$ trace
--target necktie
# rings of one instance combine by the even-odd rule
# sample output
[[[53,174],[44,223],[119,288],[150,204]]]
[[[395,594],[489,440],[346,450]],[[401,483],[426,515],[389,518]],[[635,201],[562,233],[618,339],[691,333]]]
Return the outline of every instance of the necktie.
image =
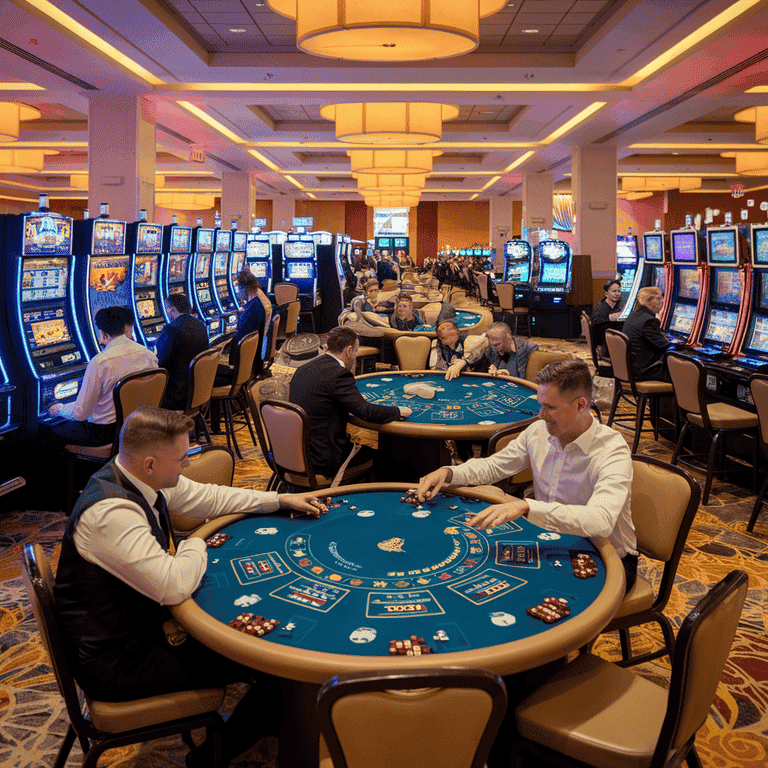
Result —
[[[158,513],[160,525],[165,535],[170,550],[172,544],[173,550],[176,548],[176,542],[171,524],[166,500],[162,492],[158,491],[156,500],[154,506]]]

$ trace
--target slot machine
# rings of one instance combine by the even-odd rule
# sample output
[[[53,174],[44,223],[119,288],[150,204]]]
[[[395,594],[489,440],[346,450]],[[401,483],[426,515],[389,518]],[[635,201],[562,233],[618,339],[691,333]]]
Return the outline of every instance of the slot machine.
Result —
[[[274,303],[274,283],[283,280],[283,257],[284,245],[287,240],[288,234],[283,231],[276,230],[265,233],[269,236],[272,252],[272,273],[273,277],[272,286],[272,290],[268,292],[268,296]]]
[[[689,344],[697,335],[706,298],[708,275],[705,262],[701,263],[703,254],[702,239],[698,232],[691,228],[670,231],[670,249],[673,268],[672,273],[673,278],[668,313],[662,326],[670,338],[680,344]]]
[[[385,250],[389,253],[393,252],[392,251],[393,243],[393,237],[384,237],[377,236],[375,239],[375,249],[381,252]]]
[[[131,272],[131,258],[126,251],[126,222],[109,219],[108,204],[102,204],[100,218],[79,220],[73,223],[73,250],[75,254],[75,281],[73,286],[78,317],[83,324],[82,329],[88,356],[92,357],[100,351],[99,332],[95,324],[95,316],[98,309],[114,306],[128,306],[137,318],[134,302]]]
[[[298,284],[302,311],[312,310],[321,300],[318,288],[318,271],[314,240],[311,235],[303,234],[289,234],[283,246],[282,280]]]
[[[407,256],[410,254],[409,249],[409,237],[393,237],[393,246],[395,258],[398,259],[402,256]]]
[[[346,286],[346,274],[340,254],[341,235],[334,236],[331,232],[310,232],[314,241],[317,264],[317,291],[321,299],[314,304],[318,308],[314,311],[316,331],[322,333],[330,330],[337,325],[338,317],[344,307],[344,290]]]
[[[263,290],[268,296],[273,293],[273,269],[272,248],[269,235],[263,234],[248,233],[246,247],[246,262],[249,269],[259,280]]]
[[[533,249],[530,243],[524,240],[513,239],[505,243],[504,250],[504,265],[503,282],[515,283],[515,301],[527,305],[530,286],[533,257]]]
[[[230,277],[231,251],[233,230],[215,229],[214,251],[209,275],[210,285],[214,287],[212,293],[222,320],[223,327],[221,331],[222,336],[236,332],[238,307],[230,291]]]
[[[616,276],[621,282],[621,292],[620,301],[622,306],[626,306],[629,302],[632,295],[636,295],[643,273],[644,263],[639,254],[638,245],[638,239],[636,235],[630,235],[624,236],[618,235],[616,258],[617,269]]]
[[[652,286],[658,287],[664,295],[664,307],[659,314],[660,321],[663,325],[666,315],[665,308],[668,308],[670,296],[665,288],[670,280],[671,265],[669,261],[669,238],[667,233],[658,230],[643,233],[643,251],[642,268],[638,268],[639,279],[635,279],[631,290],[628,296],[619,317],[619,321],[624,321],[636,308],[637,293],[641,287]]]
[[[6,232],[6,272],[8,279],[5,295],[10,336],[15,353],[19,380],[26,388],[26,426],[34,428],[37,421],[49,421],[48,408],[55,403],[69,403],[76,398],[89,357],[75,307],[73,240],[73,219],[46,211],[8,217]]]
[[[193,251],[191,261],[193,265],[190,276],[191,290],[190,300],[196,313],[201,321],[206,323],[209,339],[218,338],[222,333],[222,320],[219,310],[212,293],[212,283],[210,275],[214,244],[214,229],[196,227],[193,232]]]
[[[493,253],[491,248],[484,248],[481,250],[482,262],[482,268],[484,272],[489,273],[492,277],[495,268],[494,261],[495,261]]]
[[[162,307],[165,314],[165,307],[164,300],[172,293],[184,293],[193,302],[191,295],[190,287],[192,236],[193,231],[191,227],[173,224],[164,226],[163,233],[163,241],[162,276],[161,283]],[[202,219],[198,219],[198,226],[202,224]],[[166,315],[166,323],[172,320]]]
[[[17,422],[21,419],[22,410],[20,400],[21,390],[15,386],[16,377],[12,371],[12,365],[14,358],[10,338],[7,334],[8,328],[8,322],[0,324],[0,443],[5,445],[20,426]],[[0,216],[0,274],[9,274],[2,246],[7,240],[6,232],[12,217],[6,216]],[[3,451],[0,460],[5,468],[4,472],[0,473],[0,483],[3,478],[17,473],[8,469],[7,464],[12,458]],[[10,307],[6,306],[7,291],[3,291],[0,297],[0,313],[7,318],[11,318]],[[43,202],[47,208],[46,197]]]
[[[128,249],[131,253],[130,261],[133,286],[132,294],[134,314],[137,321],[134,330],[135,340],[153,348],[166,322],[160,285],[161,279],[160,261],[163,244],[163,225],[150,223],[143,218],[139,221],[129,224],[127,228]]]
[[[245,305],[245,300],[240,301],[237,288],[237,276],[246,266],[247,239],[249,233],[244,231],[240,232],[233,229],[231,267],[229,275],[230,288],[235,305],[239,310]]]

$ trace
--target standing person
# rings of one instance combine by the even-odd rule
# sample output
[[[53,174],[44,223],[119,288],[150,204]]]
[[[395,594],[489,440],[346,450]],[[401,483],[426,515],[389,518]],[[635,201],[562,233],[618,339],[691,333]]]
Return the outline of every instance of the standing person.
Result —
[[[296,369],[290,382],[289,401],[304,408],[309,420],[309,453],[313,469],[332,479],[354,447],[346,432],[349,413],[369,422],[384,423],[407,418],[412,412],[410,408],[369,404],[359,392],[353,374],[359,341],[356,333],[348,327],[340,326],[331,330],[327,339],[327,353]],[[370,447],[364,446],[352,459],[352,466],[380,459]]]
[[[615,547],[624,566],[628,591],[635,582],[638,557],[636,537],[630,508],[632,475],[631,453],[624,438],[616,431],[595,421],[590,410],[592,399],[592,381],[589,369],[583,360],[564,360],[549,364],[537,374],[539,418],[498,453],[484,459],[472,459],[461,465],[441,468],[422,478],[418,490],[419,500],[432,499],[445,484],[474,486],[492,484],[530,467],[533,473],[534,499],[522,498],[491,506],[479,512],[468,523],[473,527],[492,528],[525,515],[529,521],[546,530],[582,536],[604,536]]]
[[[268,513],[287,508],[315,517],[327,509],[307,494],[285,495],[194,482],[181,475],[188,465],[190,419],[181,414],[154,408],[139,408],[128,416],[121,432],[119,454],[91,478],[74,508],[63,537],[54,593],[62,641],[77,683],[88,696],[101,701],[129,701],[183,690],[220,686],[233,682],[259,681],[245,695],[224,727],[225,764],[266,735],[277,735],[281,716],[280,689],[275,679],[244,668],[224,658],[192,638],[168,637],[170,615],[166,607],[184,601],[199,586],[207,566],[206,541],[194,537],[175,544],[168,511],[201,521],[233,512]],[[213,764],[212,744],[205,742],[187,755],[186,766],[205,768]]]
[[[119,380],[130,374],[158,367],[158,360],[153,352],[126,335],[126,328],[132,329],[132,325],[127,325],[130,311],[123,307],[108,307],[97,310],[95,317],[95,323],[99,331],[99,344],[105,348],[91,359],[87,366],[77,398],[74,402],[67,404],[55,404],[49,407],[49,415],[64,417],[66,421],[51,425],[50,432],[56,443],[86,446],[100,446],[112,443],[115,437],[116,419],[113,391]]]
[[[382,288],[384,280],[398,280],[399,276],[392,262],[388,251],[386,249],[382,251],[381,258],[377,263],[376,270],[376,277],[380,288]]]
[[[608,358],[608,352],[605,342],[605,331],[609,328],[617,330],[622,330],[623,323],[617,321],[623,309],[621,302],[621,281],[617,279],[610,279],[603,284],[604,297],[595,307],[592,313],[591,319],[594,336],[594,342],[599,348],[604,358]]]
[[[664,358],[665,352],[674,347],[662,330],[657,315],[663,307],[663,295],[659,287],[649,286],[639,289],[637,296],[637,307],[624,322],[623,331],[629,339],[632,372],[636,381],[658,380],[667,382],[671,381]]]
[[[203,322],[191,316],[191,306],[188,298],[182,293],[169,294],[165,302],[166,309],[171,322],[165,325],[158,339],[156,347],[159,366],[168,370],[168,384],[162,404],[163,408],[174,410],[186,410],[188,391],[189,364],[196,355],[209,348],[207,329]]]
[[[496,322],[491,325],[486,332],[489,346],[484,355],[489,375],[508,375],[524,379],[528,362],[533,351],[538,349],[538,345],[523,337],[513,335],[509,325],[503,322]]]

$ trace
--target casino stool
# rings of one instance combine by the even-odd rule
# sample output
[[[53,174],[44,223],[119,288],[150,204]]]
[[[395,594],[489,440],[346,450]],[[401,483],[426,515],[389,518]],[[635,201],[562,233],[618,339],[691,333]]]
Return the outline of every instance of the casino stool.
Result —
[[[768,376],[757,374],[748,379],[753,401],[756,407],[760,426],[760,435],[764,451],[768,454]],[[766,478],[756,499],[746,530],[752,532],[762,507],[763,500],[768,489],[768,472]]]
[[[514,326],[513,333],[517,335],[518,321],[524,317],[527,329],[527,335],[531,337],[531,324],[530,315],[528,307],[518,306],[515,303],[515,283],[510,283],[500,282],[495,285],[500,307],[501,314],[511,314],[514,319]]]
[[[233,446],[238,458],[243,458],[237,442],[233,411],[232,406],[233,402],[240,405],[242,413],[249,430],[253,444],[257,444],[249,416],[247,404],[244,393],[244,385],[252,376],[254,361],[261,347],[261,335],[257,330],[245,336],[238,341],[239,353],[237,370],[233,371],[233,384],[212,388],[211,403],[218,402],[224,406],[225,428],[228,448]]]
[[[584,335],[591,357],[595,369],[596,375],[608,378],[613,378],[614,374],[610,363],[606,364],[602,357],[602,353],[599,347],[595,344],[593,327],[590,316],[586,312],[582,311],[580,316],[582,333]]]
[[[535,376],[540,370],[550,363],[569,359],[573,359],[573,355],[566,353],[544,351],[540,349],[536,349],[531,353],[526,366],[525,379],[530,382],[535,382]]]
[[[370,346],[361,346],[358,348],[355,367],[355,375],[358,376],[363,374],[365,366],[366,359],[371,358],[378,358],[380,354],[380,350],[378,347]]]
[[[636,454],[641,432],[648,432],[652,428],[642,428],[646,406],[649,402],[656,405],[655,414],[652,412],[654,439],[658,441],[659,429],[658,398],[671,396],[675,390],[669,382],[651,380],[636,382],[632,373],[630,345],[629,339],[624,333],[607,328],[605,337],[614,374],[614,395],[609,416],[606,424],[611,427],[615,420],[617,426],[635,431],[632,452]],[[615,419],[616,412],[620,398],[636,408],[635,422]]]
[[[22,576],[40,632],[43,646],[50,658],[52,670],[60,693],[65,702],[69,724],[53,768],[63,768],[76,737],[84,753],[83,768],[95,768],[100,755],[106,750],[134,743],[144,742],[174,734],[181,734],[184,741],[191,749],[195,746],[191,736],[192,729],[205,727],[207,737],[213,741],[217,765],[223,764],[221,733],[223,722],[217,711],[224,704],[225,688],[210,688],[182,691],[126,702],[101,702],[82,695],[71,673],[59,633],[53,590],[54,579],[49,563],[40,544],[27,543],[22,550]],[[81,695],[86,706],[81,705]]]
[[[190,363],[188,377],[188,395],[186,407],[184,413],[195,421],[195,439],[199,441],[201,428],[208,443],[212,443],[211,435],[202,412],[209,406],[221,353],[219,348],[215,347],[204,351],[195,356]]]
[[[299,405],[279,400],[263,399],[258,406],[264,433],[259,437],[264,439],[265,459],[268,451],[270,457],[268,461],[274,473],[267,486],[268,490],[277,490],[284,485],[301,489],[329,488],[334,479],[315,472],[311,464],[308,453],[309,433],[309,421],[306,413]],[[341,485],[347,484],[369,473],[372,468],[372,460],[357,465],[349,466],[343,475]]]
[[[277,309],[280,319],[280,325],[277,335],[278,341],[283,341],[294,336],[298,329],[298,323],[301,312],[301,303],[299,298],[283,304],[279,305]]]
[[[456,667],[436,667],[429,669],[397,669],[337,675],[323,685],[317,697],[318,723],[330,755],[319,764],[321,768],[421,768],[425,766],[450,766],[454,768],[483,768],[507,708],[507,691],[500,676],[486,670]]]
[[[428,364],[431,347],[431,339],[426,336],[413,336],[403,335],[395,338],[394,345],[400,371],[423,371],[428,369]]]
[[[394,279],[386,279],[382,281],[381,291],[385,293],[388,292],[399,291],[399,285],[398,280]]]
[[[634,455],[631,497],[631,511],[637,538],[638,551],[647,558],[664,563],[658,591],[655,595],[651,584],[638,574],[635,584],[627,594],[614,617],[601,633],[619,631],[623,659],[617,666],[627,667],[646,662],[674,652],[674,636],[672,624],[663,611],[667,604],[674,584],[677,568],[694,518],[698,510],[701,493],[700,487],[686,470],[648,456]],[[629,628],[655,621],[660,626],[664,640],[662,648],[633,657]]]
[[[684,416],[685,420],[671,459],[672,465],[678,462],[684,439],[691,425],[703,427],[711,436],[712,441],[709,453],[702,502],[705,506],[708,502],[712,479],[716,471],[734,473],[750,469],[714,469],[716,454],[722,437],[722,458],[725,459],[725,435],[736,433],[747,433],[754,437],[753,464],[751,468],[753,476],[753,489],[757,491],[757,468],[759,457],[759,420],[757,414],[722,402],[707,403],[705,391],[706,372],[703,365],[689,357],[671,351],[667,356],[667,364],[678,407]],[[684,464],[691,459],[707,454],[686,453]]]
[[[155,368],[127,375],[117,382],[113,390],[113,397],[116,415],[116,427],[114,441],[108,445],[94,447],[73,445],[65,445],[67,482],[66,493],[66,513],[70,514],[75,503],[74,480],[76,461],[94,462],[100,466],[106,463],[118,453],[120,432],[125,418],[137,408],[142,406],[159,407],[165,393],[169,374],[165,368]]]
[[[274,294],[274,303],[279,306],[285,304],[298,298],[299,289],[297,284],[289,282],[279,282],[274,284],[273,288]]]
[[[522,702],[515,710],[518,731],[525,741],[517,742],[510,765],[521,765],[519,758],[530,751],[529,743],[547,746],[547,756],[554,752],[599,768],[633,766],[637,768],[676,768],[686,761],[691,768],[701,765],[694,745],[696,734],[707,719],[738,625],[748,588],[748,577],[744,571],[733,571],[709,591],[685,619],[680,629],[673,659],[669,691],[631,671],[589,654],[581,655]],[[540,761],[545,761],[543,750],[533,747]]]

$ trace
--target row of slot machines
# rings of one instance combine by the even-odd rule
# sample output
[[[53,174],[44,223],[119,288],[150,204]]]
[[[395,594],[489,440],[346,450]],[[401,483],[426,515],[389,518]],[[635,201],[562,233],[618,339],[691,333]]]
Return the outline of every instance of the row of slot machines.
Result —
[[[506,242],[504,248],[504,261],[503,282],[516,283],[515,300],[524,305],[532,306],[533,293],[545,294],[548,298],[544,303],[555,305],[565,303],[565,295],[571,290],[573,257],[572,250],[566,242],[558,240],[543,240],[534,248],[527,240],[515,239]]]

